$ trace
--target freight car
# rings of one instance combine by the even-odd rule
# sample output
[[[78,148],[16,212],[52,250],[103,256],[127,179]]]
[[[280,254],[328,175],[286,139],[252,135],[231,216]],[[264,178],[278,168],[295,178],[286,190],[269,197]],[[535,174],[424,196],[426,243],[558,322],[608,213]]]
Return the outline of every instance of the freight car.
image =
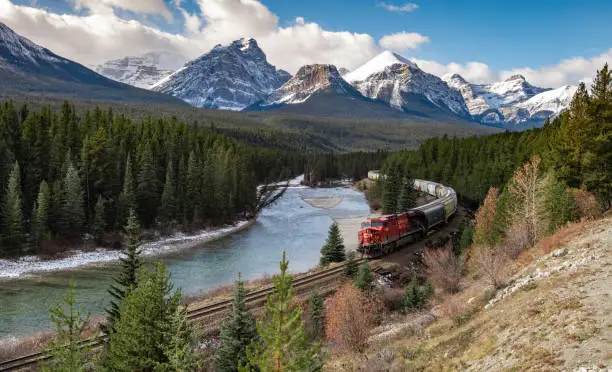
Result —
[[[429,230],[441,224],[445,224],[456,211],[457,207],[457,196],[454,189],[435,182],[416,179],[413,184],[415,189],[437,197],[434,201],[404,212],[368,219],[362,222],[358,235],[358,252],[370,257],[376,257],[388,254],[404,245],[418,240],[425,236]]]

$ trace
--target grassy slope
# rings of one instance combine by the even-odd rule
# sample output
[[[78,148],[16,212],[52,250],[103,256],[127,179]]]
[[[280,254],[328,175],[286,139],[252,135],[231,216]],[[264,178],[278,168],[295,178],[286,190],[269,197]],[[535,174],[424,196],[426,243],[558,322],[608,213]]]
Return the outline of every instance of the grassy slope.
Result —
[[[326,370],[399,371],[425,370],[430,371],[462,370],[483,371],[536,371],[573,370],[583,367],[594,369],[612,367],[612,324],[609,314],[612,314],[612,217],[602,220],[571,225],[522,254],[514,265],[515,275],[509,285],[490,301],[491,291],[482,280],[468,279],[464,289],[460,294],[443,298],[432,312],[440,318],[424,329],[422,324],[432,320],[431,313],[412,315],[375,335],[367,352],[359,357],[344,355],[337,356],[327,363]],[[556,257],[550,253],[559,248],[568,248],[566,256]]]

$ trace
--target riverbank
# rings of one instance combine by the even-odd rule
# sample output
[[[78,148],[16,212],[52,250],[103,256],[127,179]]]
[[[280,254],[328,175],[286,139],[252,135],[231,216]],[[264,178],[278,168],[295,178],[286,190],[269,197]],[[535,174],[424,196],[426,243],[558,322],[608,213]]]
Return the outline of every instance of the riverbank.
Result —
[[[21,278],[40,273],[68,270],[90,266],[101,265],[118,261],[121,256],[121,250],[114,250],[103,248],[97,248],[91,251],[75,250],[66,252],[61,258],[43,259],[37,256],[26,256],[15,259],[0,259],[0,280]],[[238,221],[233,225],[204,230],[192,235],[186,235],[181,233],[156,241],[147,242],[141,245],[142,255],[146,257],[158,257],[176,253],[203,243],[210,242],[247,229],[255,223],[256,219]]]

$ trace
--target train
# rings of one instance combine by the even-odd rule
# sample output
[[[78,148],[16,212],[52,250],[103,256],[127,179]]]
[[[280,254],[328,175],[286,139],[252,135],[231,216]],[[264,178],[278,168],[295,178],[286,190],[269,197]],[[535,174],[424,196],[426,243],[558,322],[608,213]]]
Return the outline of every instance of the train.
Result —
[[[415,242],[425,237],[430,230],[442,224],[446,224],[451,216],[457,212],[457,194],[453,188],[431,181],[415,179],[414,184],[415,189],[429,194],[437,198],[434,201],[407,211],[364,220],[358,232],[358,244],[357,251],[366,257],[378,257],[386,255],[409,243]]]

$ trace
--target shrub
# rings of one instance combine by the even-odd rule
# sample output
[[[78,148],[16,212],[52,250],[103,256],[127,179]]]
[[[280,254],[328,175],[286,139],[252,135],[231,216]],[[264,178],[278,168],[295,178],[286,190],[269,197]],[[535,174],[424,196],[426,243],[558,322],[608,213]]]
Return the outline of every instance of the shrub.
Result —
[[[434,292],[433,287],[429,281],[423,286],[417,284],[416,280],[412,280],[407,287],[405,291],[402,303],[402,310],[405,312],[411,312],[421,310],[426,306],[430,298]]]
[[[366,262],[359,267],[355,281],[355,287],[363,291],[370,291],[374,286],[374,280],[372,272],[369,264]]]
[[[357,273],[359,269],[359,265],[357,261],[355,259],[355,252],[349,252],[347,255],[347,259],[344,264],[343,272],[343,276],[349,278],[354,278]]]
[[[502,288],[505,284],[507,279],[509,259],[505,252],[500,248],[496,250],[481,248],[476,253],[474,257],[477,271],[481,275],[492,285],[497,289]]]
[[[424,257],[424,261],[427,267],[427,271],[433,283],[440,288],[449,293],[455,293],[459,291],[464,267],[464,260],[463,256],[457,256],[453,254],[451,248],[447,246],[434,249],[429,249],[425,251]]]
[[[349,285],[345,285],[336,292],[330,299],[327,304],[326,311],[326,331],[327,339],[336,343],[343,348],[350,351],[359,352],[363,351],[367,345],[369,333],[374,324],[374,316],[376,307],[373,301],[367,296]]]
[[[574,189],[573,194],[574,198],[578,215],[581,218],[595,218],[600,217],[602,212],[601,207],[598,202],[595,196],[591,193],[585,190],[579,189]]]

